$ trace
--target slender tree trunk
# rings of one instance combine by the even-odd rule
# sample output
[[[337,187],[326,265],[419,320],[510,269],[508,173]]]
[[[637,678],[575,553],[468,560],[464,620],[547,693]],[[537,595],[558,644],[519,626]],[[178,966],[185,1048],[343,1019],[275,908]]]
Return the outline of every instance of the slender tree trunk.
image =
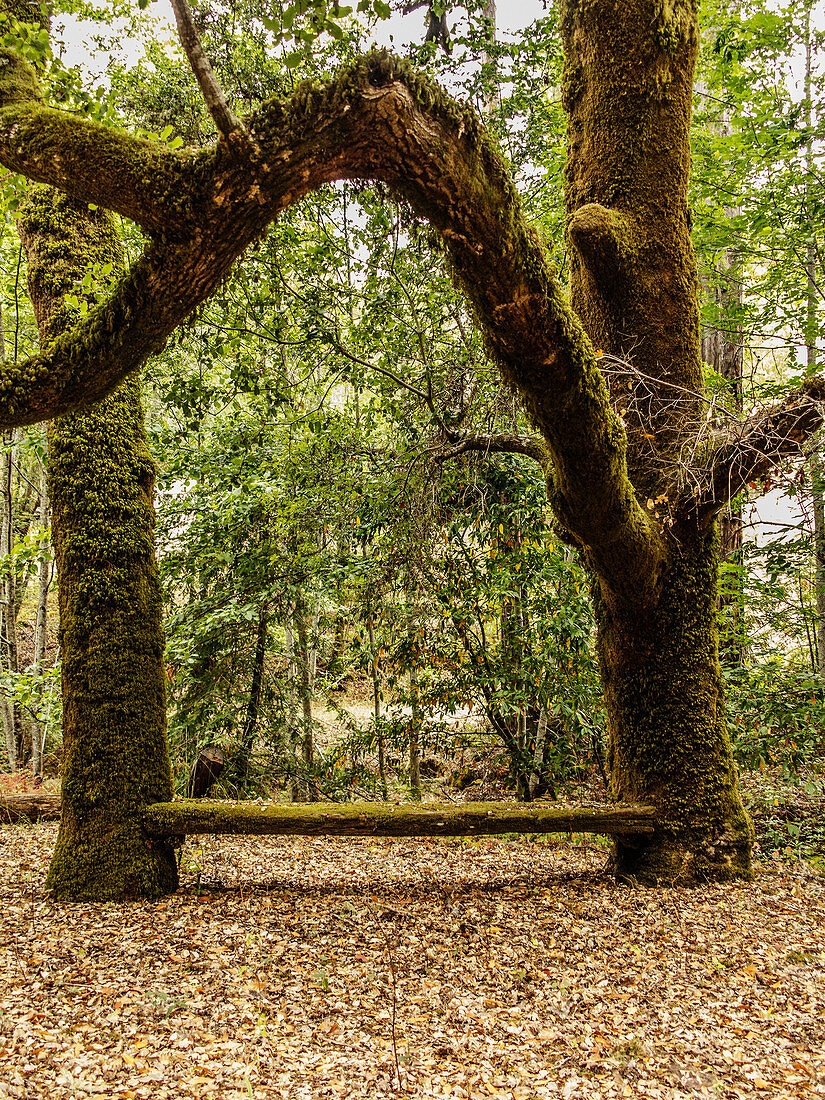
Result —
[[[422,796],[420,768],[420,738],[422,722],[422,715],[419,690],[417,668],[414,664],[410,670],[411,719],[409,730],[409,781],[412,798],[416,801],[420,801]]]
[[[821,449],[817,449],[811,454],[810,467],[811,491],[814,521],[814,583],[816,614],[816,672],[825,680],[825,479]],[[806,247],[806,313],[805,318],[806,368],[809,375],[815,374],[818,366],[818,313],[819,299],[816,274],[817,256],[815,243],[812,239]],[[811,4],[807,5],[805,13],[805,39],[806,53],[805,76],[805,111],[806,125],[809,135],[806,148],[806,199],[810,198],[808,193],[814,169],[813,150],[813,115],[812,94],[813,60],[811,21]]]
[[[285,626],[285,648],[287,663],[287,710],[284,739],[284,755],[288,766],[290,796],[293,801],[298,801],[300,797],[299,783],[296,770],[297,764],[298,725],[297,708],[297,689],[298,671],[295,650],[295,637],[291,614]]]
[[[822,453],[818,450],[811,455],[810,465],[811,490],[814,520],[814,579],[816,610],[816,671],[821,678],[825,680],[825,476],[823,472]]]
[[[305,777],[302,786],[302,793],[305,801],[317,800],[317,791],[310,777],[314,764],[315,755],[312,707],[315,669],[315,657],[309,631],[307,630],[306,609],[303,599],[299,597],[297,601],[295,618],[298,641],[298,652],[300,683],[300,691],[303,727],[301,737],[302,763]]]
[[[487,41],[482,58],[482,69],[486,86],[483,94],[482,115],[486,123],[490,120],[495,110],[499,93],[498,84],[498,76],[491,48],[496,41],[497,36],[496,21],[496,0],[484,0],[481,14],[485,22],[485,28]]]
[[[743,408],[743,367],[744,363],[743,332],[739,315],[742,305],[743,286],[741,275],[741,256],[733,249],[729,249],[718,263],[706,291],[715,297],[719,315],[725,328],[707,326],[702,333],[702,358],[728,383],[727,400],[731,410],[741,415]],[[743,516],[741,500],[737,499],[722,511],[720,518],[720,537],[719,558],[723,567],[718,600],[720,616],[720,660],[727,666],[740,666],[744,658],[744,637]],[[737,214],[738,210],[727,210],[729,216]]]
[[[238,783],[242,786],[247,783],[249,772],[250,757],[256,735],[262,694],[269,619],[268,608],[263,604],[259,610],[256,632],[256,640],[251,680],[237,764],[235,770]]]
[[[18,591],[18,576],[13,560],[13,553],[16,540],[16,517],[14,473],[18,430],[14,429],[4,435],[2,458],[0,462],[0,552],[6,561],[2,577],[2,611],[0,615],[0,651],[2,655],[2,669],[14,676],[20,672],[17,615],[21,595]],[[0,698],[9,764],[13,772],[25,764],[23,717],[21,706],[13,696],[4,694]]]
[[[7,672],[17,671],[12,666],[12,652],[16,648],[13,641],[14,634],[13,619],[14,587],[9,556],[12,547],[13,507],[11,488],[12,448],[12,433],[4,433],[2,441],[3,450],[0,459],[0,552],[7,560],[0,583],[0,670]],[[4,692],[0,697],[7,758],[10,771],[14,772],[23,765],[20,756],[15,722],[16,708],[14,699]]]
[[[52,576],[51,543],[43,543],[38,569],[38,589],[33,645],[32,673],[36,677],[43,676],[47,638],[47,622],[48,598]],[[43,700],[43,688],[38,691],[36,703],[36,712],[31,721],[32,741],[32,772],[36,779],[42,777],[45,742],[47,727],[45,720],[41,721],[40,710]],[[39,528],[44,536],[49,526],[49,509],[46,467],[41,466],[40,475]]]
[[[696,263],[691,240],[687,193],[690,154],[688,138],[698,34],[695,6],[681,0],[667,5],[649,0],[588,4],[564,0],[561,24],[565,45],[564,102],[568,114],[569,152],[566,173],[572,301],[595,347],[630,364],[621,406],[627,434],[628,469],[642,506],[652,510],[669,485],[667,464],[687,426],[697,421],[701,374]],[[635,846],[618,839],[614,857],[617,874],[654,883],[749,876],[753,830],[739,797],[725,717],[719,661],[717,609],[718,537],[714,524],[664,515],[660,524],[663,563],[648,603],[638,604],[598,582],[598,560],[592,562],[600,660],[608,721],[611,794],[618,800],[653,802],[663,825],[653,839]],[[683,399],[674,403],[672,390],[651,393],[644,376],[682,387]]]
[[[18,764],[10,704],[10,700],[3,693],[0,697],[0,712],[2,719],[7,762],[10,771],[17,771]],[[0,553],[4,553],[4,548],[7,542],[8,520],[7,516],[8,502],[4,491],[0,499]],[[2,308],[0,304],[0,365],[5,364],[6,359],[5,340],[5,329]],[[0,462],[0,490],[6,485],[8,476],[7,467],[8,460],[5,447]],[[0,610],[0,635],[5,635],[6,603],[5,591],[0,596],[2,600],[2,610]],[[5,643],[0,636],[0,672],[5,671]]]
[[[140,822],[146,804],[171,800],[173,791],[167,747],[161,598],[153,547],[155,466],[147,448],[138,380],[132,377],[92,410],[60,417],[49,429],[49,480],[58,581],[64,708],[61,828],[47,878],[47,890],[58,900],[156,897],[177,888],[177,872],[173,849],[166,841],[148,842]],[[31,191],[18,223],[28,259],[29,288],[43,344],[70,328],[73,318],[63,299],[85,272],[107,262],[122,271],[122,250],[110,218],[40,187]]]
[[[373,691],[374,721],[377,742],[379,779],[382,797],[386,802],[388,798],[388,791],[385,754],[385,743],[381,720],[380,689],[380,677],[372,616],[371,611],[368,618],[368,635],[371,657],[370,667]]]
[[[528,780],[529,801],[534,800],[538,794],[541,782],[541,775],[544,765],[544,752],[546,740],[547,724],[547,710],[542,706],[539,716],[533,754],[533,769]]]

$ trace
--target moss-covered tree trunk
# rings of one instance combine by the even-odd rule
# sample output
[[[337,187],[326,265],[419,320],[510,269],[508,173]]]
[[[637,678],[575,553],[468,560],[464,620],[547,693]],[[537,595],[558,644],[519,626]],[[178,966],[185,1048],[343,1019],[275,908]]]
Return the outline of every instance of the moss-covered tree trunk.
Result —
[[[172,788],[165,729],[165,689],[160,591],[154,557],[154,464],[147,447],[138,378],[132,377],[91,411],[65,414],[50,425],[48,465],[59,595],[63,704],[62,821],[46,887],[55,898],[67,900],[157,896],[177,888],[177,870],[171,845],[145,835],[140,818],[146,804],[172,799]],[[29,288],[43,343],[48,343],[72,326],[73,316],[63,297],[70,292],[82,298],[79,282],[89,272],[99,280],[122,271],[123,257],[109,214],[90,211],[46,188],[32,190],[19,221],[27,257]]]
[[[661,827],[654,838],[636,843],[615,842],[615,869],[621,877],[631,876],[647,882],[685,882],[749,876],[753,832],[739,797],[725,715],[719,659],[716,595],[717,553],[713,531],[672,545],[657,604],[645,612],[613,609],[597,599],[598,644],[610,738],[609,758],[611,795],[618,801],[645,801],[656,806]]]
[[[565,104],[569,120],[569,150],[566,179],[569,235],[572,246],[572,302],[595,347],[616,367],[611,386],[613,404],[625,422],[628,438],[628,471],[640,502],[658,523],[663,553],[660,575],[648,601],[625,600],[603,589],[599,568],[595,572],[598,644],[609,724],[611,787],[615,799],[651,801],[666,827],[653,840],[634,846],[616,842],[616,871],[652,882],[749,875],[752,828],[739,798],[726,723],[719,664],[716,595],[718,548],[714,517],[675,508],[669,495],[679,479],[679,443],[697,420],[698,394],[702,388],[696,267],[688,205],[689,129],[698,34],[695,0],[629,0],[595,3],[568,0],[562,13],[566,53]]]

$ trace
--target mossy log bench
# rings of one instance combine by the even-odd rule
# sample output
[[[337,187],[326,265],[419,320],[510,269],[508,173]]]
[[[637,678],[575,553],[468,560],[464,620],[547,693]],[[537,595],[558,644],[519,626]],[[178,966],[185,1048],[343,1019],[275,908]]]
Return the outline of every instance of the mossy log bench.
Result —
[[[458,836],[512,833],[552,833],[589,832],[610,835],[650,835],[656,830],[655,810],[648,806],[599,804],[562,805],[555,803],[478,803],[446,804],[326,803],[290,804],[229,803],[206,801],[185,801],[150,805],[144,813],[144,827],[152,836],[179,836],[197,834],[250,835],[361,836]]]
[[[394,836],[459,836],[516,833],[559,833],[584,832],[618,836],[649,835],[656,831],[656,810],[644,805],[588,803],[569,805],[554,803],[430,803],[401,805],[381,803],[310,803],[302,804],[240,803],[195,800],[150,804],[143,814],[143,824],[149,836],[176,837],[201,834],[226,835]],[[9,795],[0,800],[0,822],[49,820],[59,817],[59,798],[53,794]]]

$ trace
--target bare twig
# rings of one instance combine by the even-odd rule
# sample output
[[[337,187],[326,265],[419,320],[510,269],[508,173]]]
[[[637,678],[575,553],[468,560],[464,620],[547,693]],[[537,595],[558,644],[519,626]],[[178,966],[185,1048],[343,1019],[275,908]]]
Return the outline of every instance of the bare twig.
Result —
[[[669,512],[704,517],[717,514],[747,484],[764,478],[783,458],[804,456],[806,441],[825,426],[825,380],[813,377],[773,406],[756,408],[746,419],[726,407],[717,394],[700,392],[662,379],[656,379],[635,368],[631,362],[606,355],[599,360],[600,371],[608,378],[614,408],[634,433],[634,441],[650,440],[648,464],[660,467],[660,482],[666,489],[654,504],[658,518],[658,503],[666,501]],[[684,442],[676,449],[658,450],[652,423],[666,413],[679,425]]]
[[[738,430],[718,435],[704,471],[700,471],[701,491],[692,494],[693,499],[682,506],[697,511],[700,515],[716,513],[749,482],[760,480],[784,458],[804,455],[807,440],[825,426],[825,380],[814,378],[773,406],[758,411],[738,426]]]

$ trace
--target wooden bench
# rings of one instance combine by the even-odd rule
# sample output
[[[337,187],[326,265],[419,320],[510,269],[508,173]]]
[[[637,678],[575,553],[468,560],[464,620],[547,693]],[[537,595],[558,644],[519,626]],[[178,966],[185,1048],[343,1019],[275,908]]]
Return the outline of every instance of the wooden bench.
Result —
[[[322,803],[284,804],[197,800],[150,804],[143,814],[143,824],[149,836],[178,837],[201,834],[226,835],[391,836],[460,836],[516,833],[539,834],[583,832],[617,836],[646,836],[656,831],[656,812],[653,807],[633,804],[584,803],[568,805],[550,802],[517,803],[509,802],[473,803]],[[7,796],[0,800],[0,822],[33,821],[60,818],[59,796],[33,793]]]

